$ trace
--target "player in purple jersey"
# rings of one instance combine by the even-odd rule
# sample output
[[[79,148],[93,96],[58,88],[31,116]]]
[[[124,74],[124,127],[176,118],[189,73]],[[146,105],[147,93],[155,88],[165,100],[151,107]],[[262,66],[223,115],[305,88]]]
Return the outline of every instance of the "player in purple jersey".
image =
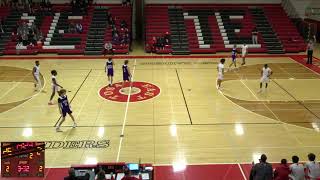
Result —
[[[131,75],[130,70],[128,66],[129,61],[127,60],[125,60],[123,66],[122,65],[123,77],[123,82],[122,87],[124,87],[125,82],[130,82],[131,80]]]
[[[107,75],[108,79],[109,86],[112,86],[114,73],[114,65],[113,61],[111,57],[109,57],[109,58],[106,62],[105,67],[105,71]]]
[[[59,110],[62,116],[62,118],[58,124],[56,128],[57,133],[58,132],[62,132],[62,130],[60,128],[61,125],[65,120],[66,115],[69,114],[73,122],[73,128],[75,128],[77,126],[74,118],[72,114],[71,108],[67,97],[66,94],[66,90],[64,89],[60,89],[62,90],[58,91],[59,96],[58,101]]]
[[[229,64],[229,68],[233,65],[234,65],[236,69],[236,63],[237,53],[237,49],[235,44],[232,50],[232,54],[231,58],[232,56],[232,61],[230,65]]]

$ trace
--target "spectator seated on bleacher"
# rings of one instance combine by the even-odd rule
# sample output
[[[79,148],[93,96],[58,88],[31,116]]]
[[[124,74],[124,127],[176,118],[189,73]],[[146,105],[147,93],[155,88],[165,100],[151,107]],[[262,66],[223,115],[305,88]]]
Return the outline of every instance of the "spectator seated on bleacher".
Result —
[[[28,42],[29,44],[27,45],[32,45],[33,46],[37,45],[37,41],[34,33],[32,30],[29,30],[29,32],[27,36],[28,38]]]
[[[3,20],[0,19],[0,37],[1,39],[3,32],[4,34],[3,24]]]
[[[289,166],[287,165],[287,161],[286,159],[282,159],[281,162],[281,164],[277,167],[276,168],[274,172],[274,180],[289,180],[289,176],[290,172]]]
[[[128,34],[122,34],[121,39],[121,44],[119,45],[124,46],[125,46],[129,44],[129,39]]]
[[[72,21],[69,25],[68,31],[70,32],[68,33],[75,33],[76,32],[76,28],[74,23]]]
[[[52,8],[52,4],[51,4],[50,0],[45,1],[47,0],[42,0],[40,6],[43,11],[46,11],[51,12]]]
[[[78,179],[75,174],[75,170],[72,168],[70,168],[68,172],[70,174],[68,176],[63,179],[65,180],[78,180]]]
[[[150,51],[154,53],[156,52],[157,42],[157,40],[155,36],[153,36],[150,43],[148,43],[150,46]]]
[[[119,34],[119,33],[115,25],[112,25],[112,36],[116,35],[114,34]]]
[[[115,33],[112,39],[112,44],[117,45],[119,45],[121,43],[120,40],[119,35],[116,33]]]
[[[112,44],[111,42],[106,42],[104,45],[104,52],[103,53],[104,55],[112,53],[111,54],[113,55],[114,53],[113,49]]]
[[[76,30],[78,33],[82,33],[83,31],[83,27],[81,23],[77,23],[76,26]]]
[[[164,49],[165,45],[165,38],[163,37],[158,37],[157,40],[157,48],[162,49]]]
[[[120,27],[124,29],[125,28],[127,28],[127,24],[125,20],[122,20],[120,24]]]
[[[170,45],[171,44],[171,40],[169,32],[166,32],[164,36],[165,42],[166,45]]]
[[[108,23],[111,27],[114,26],[115,26],[115,21],[111,14],[112,13],[108,13],[111,15],[108,17]]]
[[[131,1],[129,0],[122,0],[122,6],[130,6],[131,5]]]

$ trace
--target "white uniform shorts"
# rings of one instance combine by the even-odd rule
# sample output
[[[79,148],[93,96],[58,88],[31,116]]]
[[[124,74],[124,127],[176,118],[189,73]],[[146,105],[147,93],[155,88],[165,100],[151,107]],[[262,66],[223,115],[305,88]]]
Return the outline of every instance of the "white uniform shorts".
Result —
[[[261,83],[269,83],[269,77],[267,77],[263,76],[260,80]]]
[[[34,75],[35,77],[35,83],[37,84],[41,84],[40,77],[39,75]]]
[[[52,85],[52,91],[55,92],[59,91],[59,87],[55,85]]]
[[[222,73],[218,73],[218,80],[223,80],[223,74]]]

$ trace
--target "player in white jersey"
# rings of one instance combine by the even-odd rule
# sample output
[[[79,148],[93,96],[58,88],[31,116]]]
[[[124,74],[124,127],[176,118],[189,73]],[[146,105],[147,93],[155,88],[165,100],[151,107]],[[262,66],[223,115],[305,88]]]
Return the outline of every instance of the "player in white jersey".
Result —
[[[246,45],[245,42],[242,46],[242,64],[240,65],[245,65],[245,60],[248,53],[248,45]]]
[[[37,90],[39,91],[42,87],[41,81],[40,78],[40,66],[39,61],[35,61],[35,66],[33,68],[32,74],[34,78],[35,82],[34,81],[34,85],[36,92]]]
[[[217,89],[220,89],[221,88],[221,84],[223,80],[224,72],[224,67],[225,59],[221,59],[220,62],[217,67],[218,74],[217,83]]]
[[[63,88],[62,86],[58,84],[56,79],[57,73],[57,71],[56,70],[52,70],[51,72],[52,78],[52,92],[49,103],[47,104],[49,105],[53,105],[53,104],[52,100],[55,95],[55,93],[60,89],[58,88]]]
[[[272,71],[268,66],[269,65],[265,64],[261,71],[261,76],[262,76],[260,80],[260,91],[262,90],[262,86],[264,82],[265,84],[265,88],[269,87],[268,86],[269,81],[270,77],[271,76],[273,72]]]

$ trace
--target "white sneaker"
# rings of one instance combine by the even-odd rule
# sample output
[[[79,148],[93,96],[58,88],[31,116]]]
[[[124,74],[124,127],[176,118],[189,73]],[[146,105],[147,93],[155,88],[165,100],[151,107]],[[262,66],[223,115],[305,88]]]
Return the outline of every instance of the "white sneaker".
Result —
[[[77,126],[77,124],[75,122],[72,127],[72,128],[76,128]]]
[[[64,132],[59,128],[61,127],[57,127],[56,130],[56,132]]]

